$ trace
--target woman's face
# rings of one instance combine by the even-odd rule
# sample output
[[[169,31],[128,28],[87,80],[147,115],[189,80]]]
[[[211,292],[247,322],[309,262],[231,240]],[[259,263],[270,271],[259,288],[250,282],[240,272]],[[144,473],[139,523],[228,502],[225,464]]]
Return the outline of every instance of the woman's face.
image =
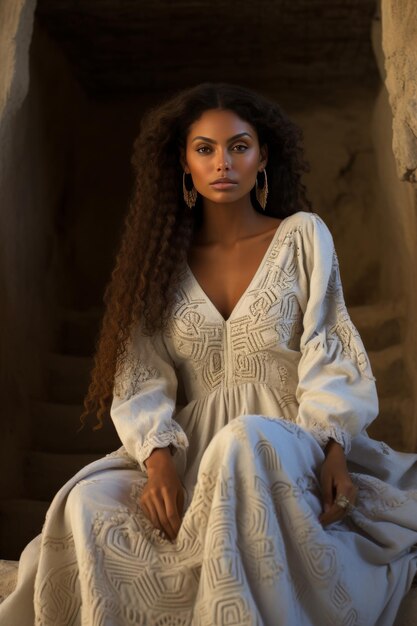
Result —
[[[204,112],[199,119],[191,125],[187,136],[185,155],[182,159],[182,165],[186,173],[190,173],[196,190],[205,198],[216,203],[235,202],[249,194],[255,183],[257,173],[263,170],[267,162],[267,147],[260,148],[257,133],[253,126],[240,118],[237,114],[230,110],[211,109]],[[220,178],[226,178],[233,182],[214,183]]]

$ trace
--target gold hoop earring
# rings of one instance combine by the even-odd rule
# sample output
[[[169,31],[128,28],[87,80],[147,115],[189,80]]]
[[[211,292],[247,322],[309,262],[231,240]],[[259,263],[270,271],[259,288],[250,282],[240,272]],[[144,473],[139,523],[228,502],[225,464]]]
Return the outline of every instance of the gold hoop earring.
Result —
[[[258,184],[258,177],[256,177],[256,184],[255,182],[256,190],[256,197],[263,210],[265,210],[266,205],[267,201],[268,191],[268,183],[267,178],[266,169],[263,170],[264,178],[264,182],[262,187],[260,188]]]
[[[197,199],[197,191],[194,186],[194,184],[190,191],[187,189],[185,177],[187,173],[183,172],[183,192],[184,200],[188,207],[191,209],[194,207]]]

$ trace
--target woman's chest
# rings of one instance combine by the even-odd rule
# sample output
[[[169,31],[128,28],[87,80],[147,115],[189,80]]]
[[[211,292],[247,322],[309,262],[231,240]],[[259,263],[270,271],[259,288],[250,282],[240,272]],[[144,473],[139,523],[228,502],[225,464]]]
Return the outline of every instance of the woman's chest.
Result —
[[[201,289],[225,321],[229,319],[238,302],[247,289],[256,272],[262,257],[258,255],[237,253],[218,253],[213,256],[209,263],[190,263],[190,268]]]
[[[175,362],[179,363],[184,360],[198,364],[211,364],[212,368],[222,367],[227,360],[237,368],[238,363],[247,365],[255,359],[259,362],[274,352],[285,350],[298,350],[302,327],[302,313],[299,301],[299,286],[297,266],[297,248],[287,238],[284,242],[276,241],[253,276],[246,275],[249,284],[237,293],[238,300],[232,302],[232,307],[226,320],[217,300],[213,301],[206,291],[207,287],[203,288],[189,267],[185,270],[171,315],[168,333],[171,354]],[[224,282],[222,269],[219,265],[219,281]],[[253,266],[248,266],[248,272],[253,271]]]
[[[188,265],[197,283],[220,314],[224,320],[229,319],[236,306],[249,287],[257,272],[261,268],[278,230],[275,229],[264,234],[228,247],[221,246],[201,247],[192,248],[189,253]]]

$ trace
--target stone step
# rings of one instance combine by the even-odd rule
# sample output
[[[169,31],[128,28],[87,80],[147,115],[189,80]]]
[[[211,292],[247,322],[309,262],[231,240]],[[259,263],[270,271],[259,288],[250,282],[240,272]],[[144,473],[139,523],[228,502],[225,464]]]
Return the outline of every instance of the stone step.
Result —
[[[3,559],[18,559],[21,552],[28,542],[41,532],[47,510],[49,506],[49,501],[26,499],[0,500],[0,557]]]
[[[18,566],[18,562],[13,560],[0,560],[0,603],[12,593],[16,586],[17,582]]]
[[[25,455],[24,466],[24,476],[25,494],[35,499],[50,501],[61,487],[84,466],[102,457],[102,454],[88,453],[77,454],[30,451]]]
[[[410,390],[410,386],[405,367],[403,346],[399,344],[376,351],[369,351],[368,354],[373,372],[376,382],[379,398],[398,395],[411,396]]]
[[[83,357],[54,353],[50,353],[47,358],[46,362],[47,366],[47,397],[51,402],[74,405],[82,404],[89,385],[91,372],[93,365],[93,358],[89,357]]]
[[[94,353],[104,311],[103,307],[99,307],[81,311],[61,308],[58,313],[60,319],[55,339],[56,352],[69,355],[84,356],[89,356]]]
[[[389,301],[371,305],[348,307],[348,311],[354,324],[358,329],[367,351],[377,351],[393,345],[400,344],[402,340],[402,325],[405,314],[405,304],[401,301]]]
[[[379,405],[379,414],[375,421],[367,429],[368,433],[372,438],[383,441],[398,451],[406,451],[408,448],[408,437],[407,424],[409,424],[413,409],[413,401],[411,397],[398,396],[381,398]]]
[[[109,415],[105,420],[101,429],[97,430],[91,429],[96,423],[93,418],[89,419],[83,429],[79,431],[81,424],[79,418],[83,409],[82,405],[70,405],[48,402],[34,401],[31,406],[32,449],[47,452],[97,453],[106,454],[120,447],[121,443]]]

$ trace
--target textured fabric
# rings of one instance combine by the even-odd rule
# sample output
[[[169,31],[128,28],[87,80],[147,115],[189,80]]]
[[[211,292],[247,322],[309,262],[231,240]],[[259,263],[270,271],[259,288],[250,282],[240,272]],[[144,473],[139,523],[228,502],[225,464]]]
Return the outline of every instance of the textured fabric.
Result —
[[[390,626],[417,570],[417,455],[398,453],[367,436],[365,428],[379,413],[375,385],[366,351],[345,307],[333,242],[327,227],[317,215],[301,212],[283,220],[251,282],[227,320],[222,317],[187,267],[184,271],[167,330],[150,338],[138,329],[131,337],[129,357],[115,384],[111,415],[124,447],[83,469],[59,491],[48,512],[43,532],[22,554],[17,590],[0,606],[0,624],[31,624],[44,625],[237,626]],[[141,511],[137,501],[147,479],[144,462],[154,447],[174,448],[174,459],[185,491],[185,514],[175,543],[162,538]],[[349,517],[324,529],[317,520],[322,508],[318,477],[329,437],[344,446],[352,476],[359,489],[358,503]],[[28,601],[28,588],[34,589],[34,601]]]

